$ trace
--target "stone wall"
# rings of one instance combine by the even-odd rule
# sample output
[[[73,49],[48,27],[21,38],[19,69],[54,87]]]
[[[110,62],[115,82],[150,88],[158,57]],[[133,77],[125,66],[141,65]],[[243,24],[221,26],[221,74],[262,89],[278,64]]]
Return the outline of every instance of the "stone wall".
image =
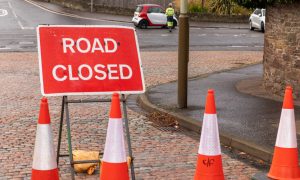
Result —
[[[283,95],[284,91],[286,85],[290,85],[294,88],[295,96],[300,98],[300,3],[299,1],[291,5],[278,5],[270,7],[267,7],[265,39],[264,58],[263,62],[264,66],[264,84],[265,88],[278,95]]]
[[[94,0],[94,3],[99,6],[109,7],[113,7],[129,9],[135,9],[136,5],[143,4],[158,4],[164,7],[165,8],[167,7],[168,3],[172,2],[172,0]]]
[[[117,10],[116,12],[120,10],[134,10],[136,7],[136,5],[143,4],[158,4],[165,8],[169,3],[173,1],[174,0],[93,0],[94,7],[97,11],[97,9],[101,10],[105,10],[105,9],[113,11]],[[48,1],[64,5],[66,7],[67,7],[80,10],[90,10],[90,8],[91,0],[46,0]],[[132,12],[129,13],[132,15]]]
[[[249,21],[249,16],[243,15],[217,15],[213,14],[199,13],[189,13],[189,17],[191,21],[202,22],[209,22],[226,23],[248,23]]]

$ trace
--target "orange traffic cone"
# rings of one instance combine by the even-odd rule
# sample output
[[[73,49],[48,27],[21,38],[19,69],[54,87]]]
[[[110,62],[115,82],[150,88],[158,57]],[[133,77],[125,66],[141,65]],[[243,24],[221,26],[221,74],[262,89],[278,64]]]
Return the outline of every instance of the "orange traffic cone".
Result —
[[[198,153],[198,157],[196,170],[194,178],[196,180],[204,179],[205,180],[224,180],[224,177],[222,165],[221,149],[220,146],[218,126],[217,119],[215,102],[214,95],[214,90],[208,90],[208,94],[207,96],[204,116],[201,135],[200,143]]]
[[[48,103],[46,98],[42,98],[40,108],[40,112],[39,117],[36,134],[35,146],[33,158],[32,173],[32,180],[58,180],[59,178],[57,165],[55,152],[54,149],[52,136],[52,132],[50,124],[50,117],[49,112]]]
[[[277,135],[276,143],[274,151],[272,163],[268,176],[273,179],[300,179],[300,173],[298,165],[298,152],[297,148],[296,129],[295,124],[294,109],[292,92],[292,88],[289,86],[287,86],[285,92],[283,107],[281,114],[278,132]]]
[[[102,161],[101,168],[100,180],[129,180],[129,176],[128,169],[125,147],[123,129],[123,120],[122,122],[120,103],[119,94],[114,93],[112,97],[111,109],[110,110],[110,115],[107,132],[105,147]]]

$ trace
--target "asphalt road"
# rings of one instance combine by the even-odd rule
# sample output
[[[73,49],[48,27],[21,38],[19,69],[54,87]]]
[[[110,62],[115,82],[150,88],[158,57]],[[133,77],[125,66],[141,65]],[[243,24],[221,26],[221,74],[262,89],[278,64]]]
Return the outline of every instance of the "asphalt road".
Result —
[[[132,17],[110,15],[96,14],[72,11],[51,4],[43,3],[41,7],[32,1],[24,0],[0,0],[0,52],[11,51],[36,51],[37,49],[35,28],[40,24],[73,25],[121,25],[135,27],[130,21]],[[263,50],[263,33],[256,31],[249,31],[244,24],[241,29],[239,25],[233,25],[236,27],[227,27],[222,24],[214,24],[209,26],[199,23],[193,23],[193,25],[190,29],[190,50],[232,50],[236,51],[253,50]],[[178,46],[178,28],[170,34],[166,29],[156,28],[152,28],[150,29],[137,29],[140,49],[149,51],[153,50],[156,51],[177,50]]]

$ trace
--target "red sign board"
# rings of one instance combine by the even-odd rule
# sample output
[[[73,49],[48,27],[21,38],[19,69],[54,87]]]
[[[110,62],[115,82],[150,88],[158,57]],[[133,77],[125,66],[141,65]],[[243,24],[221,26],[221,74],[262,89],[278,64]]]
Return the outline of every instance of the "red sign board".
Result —
[[[38,26],[39,59],[41,87],[42,94],[46,96],[77,95],[109,94],[116,92],[126,94],[143,93],[145,89],[138,44],[136,34],[134,29],[129,27],[115,26]]]

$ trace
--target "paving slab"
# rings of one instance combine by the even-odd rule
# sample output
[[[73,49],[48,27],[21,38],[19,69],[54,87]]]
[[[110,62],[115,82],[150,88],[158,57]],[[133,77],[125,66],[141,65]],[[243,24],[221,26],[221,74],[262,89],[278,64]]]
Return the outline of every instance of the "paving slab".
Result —
[[[0,53],[0,73],[1,77],[0,82],[0,166],[0,179],[30,179],[36,127],[39,110],[39,102],[41,97],[37,53]],[[128,113],[135,167],[136,179],[141,180],[151,180],[155,179],[166,180],[181,180],[192,179],[194,175],[199,142],[199,134],[180,128],[176,130],[172,128],[161,128],[154,125],[147,116],[129,109]],[[70,112],[73,148],[74,149],[98,151],[102,152],[104,148],[108,118],[109,104],[97,104],[70,104]],[[213,72],[234,67],[238,67],[241,63],[250,64],[261,60],[261,53],[249,52],[242,53],[232,52],[191,52],[191,62],[193,66],[193,76],[208,72]],[[177,79],[174,73],[176,69],[176,52],[141,52],[147,87]],[[248,180],[262,168],[257,166],[255,161],[250,161],[247,156],[233,153],[230,148],[222,147],[222,154],[224,174],[227,179]],[[61,106],[61,97],[49,97],[49,104],[55,148],[57,147],[58,128]],[[60,180],[70,180],[69,162],[68,158],[61,158],[59,164]],[[75,179],[99,179],[99,167],[97,167],[95,175],[78,174]],[[63,132],[62,150],[64,154],[68,152],[65,126]],[[210,67],[212,62],[219,62],[219,66]],[[93,96],[85,97],[75,97],[71,98],[99,98]]]

